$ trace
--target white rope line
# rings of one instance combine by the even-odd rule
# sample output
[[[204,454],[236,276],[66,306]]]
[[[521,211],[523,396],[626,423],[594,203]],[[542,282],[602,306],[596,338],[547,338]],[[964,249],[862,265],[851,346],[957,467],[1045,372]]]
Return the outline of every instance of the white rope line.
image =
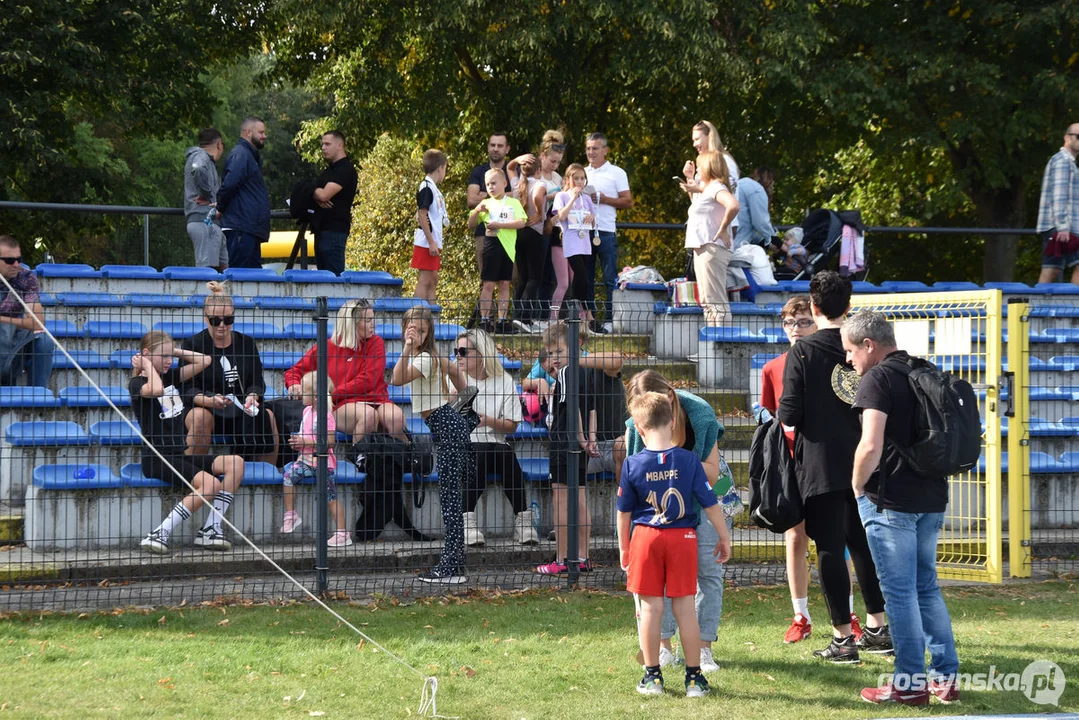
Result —
[[[439,717],[454,720],[458,718],[437,715],[436,698],[438,686],[437,677],[425,675],[369,636],[318,597],[271,558],[226,517],[222,514],[221,521],[273,568],[309,598],[374,647],[416,675],[424,681],[420,699],[419,714],[422,718],[429,709],[432,717]],[[33,313],[21,294],[10,285],[7,278],[0,274],[0,280],[12,296],[17,299],[27,316],[35,320],[46,334],[74,367],[137,436],[188,489],[202,501],[212,515],[215,511],[211,502],[181,474],[142,433],[140,428],[133,423],[90,376],[46,326],[43,320]]]

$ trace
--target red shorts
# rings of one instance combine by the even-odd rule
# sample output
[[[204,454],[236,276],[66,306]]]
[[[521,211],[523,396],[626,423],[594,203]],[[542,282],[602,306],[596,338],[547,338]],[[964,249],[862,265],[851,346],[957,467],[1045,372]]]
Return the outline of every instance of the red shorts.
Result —
[[[411,267],[419,270],[436,271],[440,270],[441,264],[441,260],[440,256],[432,256],[428,248],[414,245]]]
[[[697,588],[698,560],[698,543],[695,528],[659,528],[634,524],[630,545],[627,590],[642,596],[674,598],[695,595]]]

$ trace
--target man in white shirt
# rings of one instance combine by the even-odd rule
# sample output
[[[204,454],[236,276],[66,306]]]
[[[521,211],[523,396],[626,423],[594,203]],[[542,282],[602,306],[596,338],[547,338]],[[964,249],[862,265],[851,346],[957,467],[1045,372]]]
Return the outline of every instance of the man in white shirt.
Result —
[[[591,275],[594,279],[594,265],[598,256],[608,294],[602,305],[597,307],[597,314],[601,306],[605,310],[605,321],[601,327],[597,322],[596,331],[610,333],[613,329],[612,300],[618,273],[616,230],[616,214],[618,209],[630,209],[634,205],[626,173],[619,167],[607,162],[608,147],[606,136],[595,131],[586,139],[586,155],[588,162],[586,169],[588,184],[595,190],[592,198],[595,205],[596,225],[599,237],[599,246],[593,248]]]

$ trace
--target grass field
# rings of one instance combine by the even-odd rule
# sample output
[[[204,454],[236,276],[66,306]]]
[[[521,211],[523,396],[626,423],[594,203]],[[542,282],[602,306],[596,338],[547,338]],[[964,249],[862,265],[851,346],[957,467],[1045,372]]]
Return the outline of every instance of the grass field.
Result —
[[[809,641],[785,647],[780,640],[791,610],[785,588],[728,588],[716,656],[723,668],[712,676],[714,695],[693,701],[682,696],[680,671],[667,672],[667,696],[644,699],[633,690],[641,672],[632,660],[636,645],[631,599],[626,595],[538,592],[418,600],[407,604],[385,599],[368,606],[336,604],[343,615],[422,672],[439,676],[439,714],[467,718],[821,718],[872,718],[968,714],[1029,713],[1079,709],[1079,590],[1071,583],[1055,581],[1002,587],[956,587],[945,589],[964,672],[1021,672],[1030,661],[1047,658],[1061,666],[1070,681],[1058,707],[1033,705],[1020,691],[964,692],[962,704],[921,709],[871,706],[858,700],[858,690],[892,668],[887,660],[867,657],[861,666],[825,666],[810,657],[826,635],[823,625]],[[396,718],[416,715],[422,681],[315,606],[294,604],[261,606],[227,605],[72,615],[12,615],[0,622],[0,715],[16,717]],[[811,608],[824,620],[820,596],[811,599]]]

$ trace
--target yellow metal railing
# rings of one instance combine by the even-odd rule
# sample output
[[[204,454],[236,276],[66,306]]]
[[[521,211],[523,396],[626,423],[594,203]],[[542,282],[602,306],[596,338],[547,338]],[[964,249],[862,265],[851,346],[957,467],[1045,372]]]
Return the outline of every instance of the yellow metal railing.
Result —
[[[1008,304],[1008,365],[1010,378],[1008,452],[1009,461],[1008,474],[1009,568],[1011,577],[1031,577],[1031,520],[1029,512],[1031,499],[1029,466],[1030,462],[1029,355],[1029,304],[1025,301]]]

